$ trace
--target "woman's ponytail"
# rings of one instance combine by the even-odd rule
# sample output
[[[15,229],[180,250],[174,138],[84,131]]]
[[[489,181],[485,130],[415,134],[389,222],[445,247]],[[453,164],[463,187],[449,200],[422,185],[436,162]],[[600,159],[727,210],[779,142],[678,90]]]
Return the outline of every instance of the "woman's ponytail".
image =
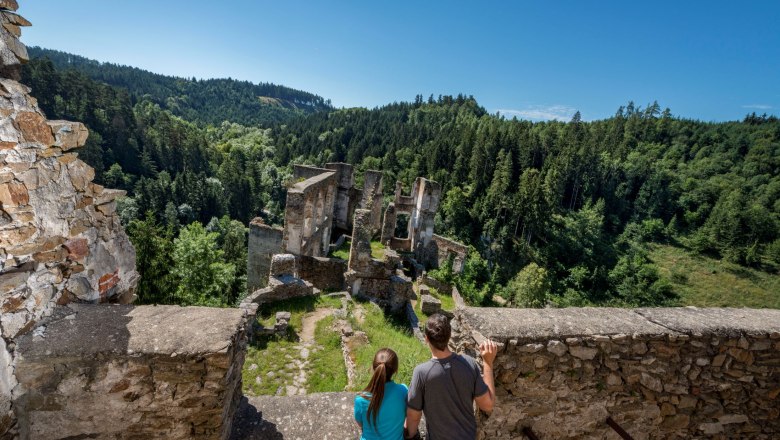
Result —
[[[368,421],[376,427],[379,409],[381,407],[384,395],[386,382],[390,381],[398,368],[398,361],[396,353],[392,350],[387,348],[382,348],[376,353],[373,363],[373,373],[370,381],[368,385],[364,390],[364,397],[370,400],[366,416]]]

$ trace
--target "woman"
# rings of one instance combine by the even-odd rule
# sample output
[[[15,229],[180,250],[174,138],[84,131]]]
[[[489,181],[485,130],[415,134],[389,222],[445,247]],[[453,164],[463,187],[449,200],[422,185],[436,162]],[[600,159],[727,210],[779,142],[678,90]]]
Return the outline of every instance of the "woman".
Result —
[[[373,361],[373,374],[367,387],[355,398],[354,409],[354,418],[362,430],[361,440],[403,440],[404,424],[406,413],[406,400],[408,392],[408,386],[401,384],[397,384],[391,380],[398,368],[398,359],[396,353],[388,348],[382,348],[375,355]]]

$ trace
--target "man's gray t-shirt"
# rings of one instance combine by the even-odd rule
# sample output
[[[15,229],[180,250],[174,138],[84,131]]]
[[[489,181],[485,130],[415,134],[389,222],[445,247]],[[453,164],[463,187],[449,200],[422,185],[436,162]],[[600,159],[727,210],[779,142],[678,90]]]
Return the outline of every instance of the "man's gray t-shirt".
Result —
[[[454,354],[444,359],[432,359],[417,366],[414,370],[407,401],[407,407],[425,413],[428,440],[472,440],[476,438],[476,422],[473,409],[473,400],[487,392],[488,388],[483,379],[476,361],[469,356]]]

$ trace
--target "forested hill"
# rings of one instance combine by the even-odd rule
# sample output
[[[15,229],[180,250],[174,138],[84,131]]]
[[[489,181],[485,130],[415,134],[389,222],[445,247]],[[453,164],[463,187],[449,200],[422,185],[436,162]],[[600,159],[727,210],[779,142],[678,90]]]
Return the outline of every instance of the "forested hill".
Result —
[[[417,175],[440,181],[444,192],[435,230],[474,247],[462,276],[453,280],[471,303],[488,303],[498,295],[519,306],[580,305],[644,306],[686,304],[687,292],[711,294],[710,286],[736,277],[755,288],[754,298],[744,301],[749,291],[728,287],[733,301],[712,300],[709,305],[780,306],[780,135],[780,121],[773,117],[749,115],[742,121],[708,123],[676,117],[654,103],[642,109],[631,103],[606,120],[585,122],[576,113],[570,122],[538,122],[507,120],[491,115],[470,96],[422,98],[373,109],[348,109],[314,113],[265,128],[228,122],[206,126],[175,115],[171,105],[95,79],[79,69],[56,69],[50,60],[34,59],[23,68],[23,79],[49,118],[82,121],[91,129],[87,144],[78,155],[96,169],[96,182],[129,191],[117,208],[138,251],[140,301],[188,304],[234,304],[245,291],[246,223],[255,216],[264,216],[269,223],[281,222],[291,163],[321,164],[342,160],[356,165],[359,177],[365,169],[383,169],[388,196],[399,179],[408,191]],[[689,279],[684,267],[714,276],[729,271],[715,280]],[[193,96],[203,96],[206,82],[191,82]],[[448,278],[447,270],[432,275]]]
[[[217,79],[199,80],[161,75],[133,67],[100,62],[68,53],[31,46],[28,50],[31,58],[49,58],[57,70],[76,69],[94,80],[126,89],[135,100],[146,97],[163,108],[189,121],[216,125],[226,120],[247,125],[265,125],[286,121],[295,116],[332,109],[330,101],[314,94],[270,83],[254,84],[250,82],[230,79]]]
[[[486,261],[474,260],[473,288],[462,289],[475,301],[499,293],[518,304],[528,306],[586,304],[647,305],[675,304],[678,298],[668,279],[662,278],[645,245],[650,242],[666,242],[685,247],[695,255],[708,255],[775,273],[780,262],[780,121],[774,117],[749,115],[741,122],[708,123],[675,117],[654,103],[642,109],[631,103],[606,120],[584,122],[577,113],[570,122],[534,122],[502,119],[488,114],[471,98],[462,96],[423,100],[419,95],[414,103],[400,103],[373,110],[351,109],[296,120],[273,131],[279,160],[305,157],[317,164],[340,159],[358,165],[359,169],[383,169],[388,188],[396,178],[409,187],[415,176],[425,176],[441,183],[445,194],[437,219],[436,230],[475,246]]]

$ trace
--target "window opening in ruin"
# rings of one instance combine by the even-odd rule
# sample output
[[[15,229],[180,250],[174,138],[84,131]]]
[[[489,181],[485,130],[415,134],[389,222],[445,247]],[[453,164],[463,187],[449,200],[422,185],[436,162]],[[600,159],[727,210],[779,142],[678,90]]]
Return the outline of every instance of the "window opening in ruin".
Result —
[[[394,237],[402,239],[409,239],[409,230],[410,214],[406,213],[398,213],[396,219],[396,224],[394,233]]]

